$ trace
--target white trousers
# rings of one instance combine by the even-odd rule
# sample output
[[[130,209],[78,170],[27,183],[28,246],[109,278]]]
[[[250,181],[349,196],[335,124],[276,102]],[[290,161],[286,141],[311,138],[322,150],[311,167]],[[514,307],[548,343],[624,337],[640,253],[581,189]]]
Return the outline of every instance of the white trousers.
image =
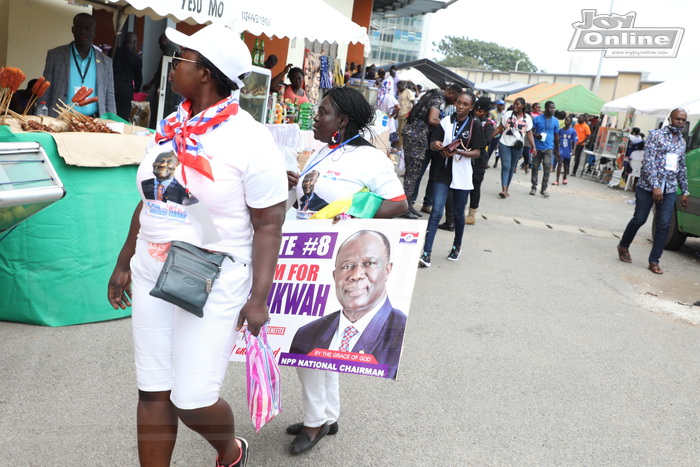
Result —
[[[150,253],[148,242],[138,239],[135,256],[131,259],[132,281],[132,327],[138,388],[143,391],[152,392],[171,391],[171,400],[177,408],[188,410],[210,406],[217,402],[232,350],[238,336],[235,329],[240,309],[246,302],[251,286],[251,268],[242,263],[234,263],[228,259],[223,264],[220,276],[216,281],[204,309],[204,317],[200,318],[178,307],[149,294],[162,268],[164,256],[155,254],[155,244],[151,244]]]
[[[330,371],[302,368],[297,367],[297,373],[301,383],[302,389],[302,405],[304,413],[303,422],[304,426],[315,428],[321,426],[326,422],[331,423],[338,421],[340,410],[339,373]]]

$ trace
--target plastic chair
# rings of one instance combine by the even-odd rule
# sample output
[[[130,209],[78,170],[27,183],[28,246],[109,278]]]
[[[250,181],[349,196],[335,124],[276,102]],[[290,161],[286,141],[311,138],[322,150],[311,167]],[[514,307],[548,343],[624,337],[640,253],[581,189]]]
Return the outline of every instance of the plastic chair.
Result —
[[[630,160],[629,163],[631,170],[630,174],[628,175],[624,190],[627,191],[629,187],[633,185],[634,179],[638,179],[641,173],[642,161],[640,160]]]

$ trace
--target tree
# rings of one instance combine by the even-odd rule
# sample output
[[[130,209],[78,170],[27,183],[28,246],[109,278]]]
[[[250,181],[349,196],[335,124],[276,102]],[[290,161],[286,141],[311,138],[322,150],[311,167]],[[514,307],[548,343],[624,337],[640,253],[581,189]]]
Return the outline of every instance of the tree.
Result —
[[[536,72],[537,68],[530,60],[527,54],[518,49],[510,49],[494,43],[471,39],[464,37],[447,36],[439,42],[432,45],[446,58],[437,62],[445,67],[453,67],[472,68],[503,72],[508,71],[514,71],[517,65],[517,71]]]

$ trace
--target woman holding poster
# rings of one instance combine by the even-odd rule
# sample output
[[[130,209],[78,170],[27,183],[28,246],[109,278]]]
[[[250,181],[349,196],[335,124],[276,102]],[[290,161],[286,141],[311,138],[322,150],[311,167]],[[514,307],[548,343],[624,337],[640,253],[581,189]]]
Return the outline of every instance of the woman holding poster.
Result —
[[[313,126],[314,138],[328,144],[308,160],[301,174],[288,173],[290,187],[297,186],[298,218],[307,219],[324,206],[337,200],[351,198],[357,192],[365,188],[384,199],[373,217],[378,218],[393,218],[407,212],[408,206],[402,185],[395,172],[393,164],[383,153],[372,146],[362,135],[374,121],[374,111],[361,93],[351,88],[337,87],[329,90],[318,107]],[[292,454],[299,454],[313,448],[324,435],[337,433],[340,408],[339,391],[339,377],[337,372],[300,368],[296,369],[302,385],[303,421],[288,427],[286,432],[297,435],[289,447]],[[335,339],[337,346],[332,350],[340,350],[341,339]],[[347,214],[342,213],[336,218],[346,218]]]

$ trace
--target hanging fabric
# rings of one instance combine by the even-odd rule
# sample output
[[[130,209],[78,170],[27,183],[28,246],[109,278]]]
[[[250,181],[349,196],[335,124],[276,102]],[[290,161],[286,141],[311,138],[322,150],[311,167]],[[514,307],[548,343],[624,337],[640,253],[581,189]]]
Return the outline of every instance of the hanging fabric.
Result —
[[[311,52],[307,50],[304,62],[304,73],[305,87],[310,103],[319,103],[321,99],[320,84],[320,78],[321,54]]]
[[[333,84],[336,86],[343,86],[345,82],[345,76],[343,71],[341,67],[341,60],[336,58],[334,61],[333,72]]]
[[[331,89],[332,85],[329,62],[329,58],[326,56],[320,56],[320,89]]]

